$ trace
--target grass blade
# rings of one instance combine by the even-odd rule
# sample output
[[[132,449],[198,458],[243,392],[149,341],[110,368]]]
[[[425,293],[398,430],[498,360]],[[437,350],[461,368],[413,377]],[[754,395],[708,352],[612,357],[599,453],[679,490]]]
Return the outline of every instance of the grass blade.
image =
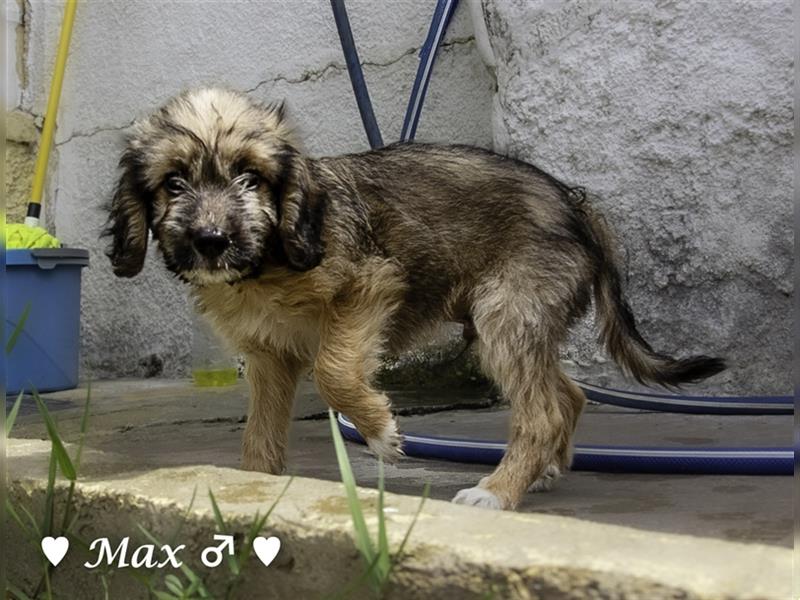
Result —
[[[21,391],[18,396],[6,418],[5,427],[5,433],[7,437],[10,436],[11,431],[15,422],[23,397],[24,393],[25,392]]]
[[[422,495],[420,503],[399,547],[394,557],[390,567],[389,574],[400,561],[402,557],[405,547],[410,537],[412,531],[419,517],[430,492],[430,483],[426,483],[423,489]]]
[[[192,582],[191,581],[189,586],[186,590],[186,596],[190,598],[194,597],[194,595],[198,588],[200,582],[196,580]]]
[[[81,420],[80,431],[78,445],[74,462],[77,480],[77,474],[80,467],[82,455],[86,434],[88,427],[88,420],[91,395],[91,381],[87,388],[87,395]],[[76,482],[76,480],[72,480],[70,483],[62,525],[62,531],[69,531],[72,527],[78,515],[72,518],[73,500]]]
[[[21,509],[31,523],[33,528],[36,532],[38,537],[39,538],[43,537],[39,528],[39,526],[32,514],[24,505],[20,504],[19,508]]]
[[[100,577],[101,582],[103,589],[103,596],[104,600],[109,600],[109,588],[107,578],[105,574],[101,574]]]
[[[13,595],[13,600],[32,600],[31,597],[26,594],[20,589],[11,583],[7,581],[6,586],[8,592]]]
[[[39,530],[38,525],[26,509],[25,512],[31,522],[31,527],[29,528],[22,520],[14,508],[9,499],[6,499],[6,513],[12,517],[12,518],[17,524],[20,529],[31,541],[36,542],[41,540],[41,536]],[[22,505],[21,508],[25,509]]]
[[[367,567],[358,577],[351,580],[343,589],[336,593],[325,597],[325,600],[342,600],[350,598],[354,592],[360,588],[368,579],[372,578],[380,556],[376,555],[372,562]]]
[[[50,574],[51,571],[50,566],[51,566],[49,562],[45,562],[44,576],[45,586],[46,591],[48,600],[53,600],[52,589]]]
[[[226,529],[226,526],[220,510],[211,489],[209,489],[208,493],[212,506],[212,508],[217,529],[221,533],[225,533]]]
[[[164,583],[168,590],[172,593],[179,597],[184,596],[184,590],[182,582],[173,574],[167,574],[164,578]]]
[[[212,597],[200,578],[184,563],[179,567],[189,581],[191,585],[195,586],[200,597],[211,599]]]
[[[268,519],[276,507],[287,491],[292,482],[293,482],[294,476],[290,476],[286,484],[265,514],[263,518],[264,523]]]
[[[247,534],[246,542],[239,559],[240,568],[243,569],[250,557],[252,552],[252,545],[253,541],[259,534],[270,516],[278,504],[285,494],[293,480],[294,476],[291,476],[282,490],[264,515],[259,519],[258,512]]]
[[[89,381],[87,385],[87,395],[81,420],[78,446],[74,463],[77,471],[80,467],[81,460],[86,434],[88,429],[89,415],[89,411],[91,399],[91,381]]]
[[[144,573],[139,571],[138,569],[131,569],[127,571],[128,575],[137,581],[152,594],[156,593],[153,581],[158,573],[152,572]],[[151,600],[149,596],[147,600]]]
[[[78,548],[88,555],[92,555],[91,554],[90,544],[86,540],[72,532],[64,532],[63,534],[69,539],[71,548],[74,546]]]
[[[211,502],[217,529],[221,534],[227,534],[227,528],[216,500],[210,488],[208,491],[209,497]],[[237,559],[234,552],[234,554],[227,554],[227,561],[231,572],[234,576],[238,575],[240,571]]]
[[[369,566],[375,558],[375,552],[370,539],[357,493],[355,481],[341,434],[333,411],[329,409],[329,417],[336,454],[342,482],[345,488],[349,509],[353,523],[356,536],[355,540],[356,546]]]
[[[76,472],[73,464],[61,440],[54,422],[45,404],[35,389],[32,392],[34,399],[43,418],[50,438],[52,443],[52,447],[59,466],[64,477],[71,481],[76,480]]]
[[[378,487],[379,491],[378,504],[378,512],[377,516],[378,522],[378,549],[377,554],[379,558],[375,571],[377,577],[380,581],[381,586],[384,584],[390,570],[390,559],[388,539],[386,528],[386,519],[384,509],[384,467],[383,460],[379,458],[378,469]]]
[[[44,521],[41,530],[45,536],[51,536],[53,532],[52,526],[53,522],[54,502],[54,492],[56,472],[56,467],[55,446],[51,444],[51,450],[48,469],[48,478],[45,501],[45,510]]]
[[[183,528],[193,508],[196,498],[197,490],[197,486],[195,485],[190,501],[171,538],[169,542],[169,546],[174,546],[176,542],[179,538]]]
[[[191,584],[197,584],[197,590],[201,598],[213,598],[210,594],[200,578],[195,574],[193,570],[186,565],[186,563],[182,563],[179,568],[187,578]],[[163,545],[158,539],[140,524],[136,525],[142,533],[152,542],[160,546]]]
[[[18,340],[23,330],[31,309],[31,302],[28,302],[25,307],[13,331],[6,344],[5,349],[6,354],[8,354],[12,351]]]
[[[239,556],[239,562],[241,569],[244,569],[251,555],[252,543],[255,538],[263,527],[266,521],[266,516],[261,517],[257,511],[253,521],[245,536],[245,542]]]

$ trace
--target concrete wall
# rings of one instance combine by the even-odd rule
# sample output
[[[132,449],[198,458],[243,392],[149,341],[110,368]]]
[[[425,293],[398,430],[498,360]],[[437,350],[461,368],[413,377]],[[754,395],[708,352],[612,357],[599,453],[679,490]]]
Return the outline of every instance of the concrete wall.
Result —
[[[6,130],[5,163],[6,171],[5,184],[6,218],[9,223],[21,222],[25,217],[27,205],[30,196],[35,160],[35,147],[38,136],[33,117],[18,111],[12,111],[6,115]]]
[[[79,4],[61,104],[53,171],[49,189],[47,215],[59,238],[68,244],[91,249],[92,265],[84,274],[82,317],[82,356],[85,373],[95,377],[186,373],[190,349],[188,305],[185,290],[166,273],[153,251],[144,272],[132,281],[114,279],[98,236],[105,218],[101,205],[111,194],[124,131],[134,117],[148,112],[184,88],[204,84],[223,84],[247,91],[264,100],[285,99],[310,152],[315,155],[363,150],[368,148],[350,86],[329,4],[326,0],[295,2],[164,2],[160,0],[103,0]],[[347,6],[378,119],[387,140],[397,139],[417,63],[417,51],[427,32],[433,6],[411,0],[387,3],[349,0]],[[492,79],[474,50],[471,24],[467,10],[459,10],[448,33],[420,124],[418,140],[453,141],[490,147]],[[61,16],[60,4],[35,2],[29,5],[29,81],[23,93],[23,109],[39,116],[43,113]]]
[[[793,233],[791,226],[793,114],[793,37],[791,3],[787,0],[666,1],[650,2],[618,1],[484,0],[486,20],[497,65],[498,90],[493,103],[495,149],[534,163],[570,184],[580,185],[599,196],[597,201],[616,229],[624,250],[624,269],[630,300],[646,338],[658,349],[675,354],[706,353],[727,356],[732,368],[714,384],[732,392],[787,393],[791,386]],[[594,343],[595,334],[583,327],[567,353],[578,362],[589,366],[602,360]]]
[[[29,199],[35,160],[35,145],[38,136],[33,115],[17,110],[21,100],[21,90],[26,80],[26,72],[24,60],[26,53],[26,36],[22,0],[6,2],[3,27],[5,31],[6,65],[6,86],[4,91],[6,112],[5,179],[4,183],[6,216],[8,223],[20,222],[25,216],[27,203]]]

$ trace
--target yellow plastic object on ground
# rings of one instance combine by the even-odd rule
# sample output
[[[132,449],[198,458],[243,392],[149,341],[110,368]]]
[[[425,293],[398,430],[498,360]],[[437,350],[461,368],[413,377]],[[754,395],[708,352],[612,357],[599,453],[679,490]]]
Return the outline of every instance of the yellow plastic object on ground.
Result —
[[[7,224],[5,234],[6,248],[10,250],[15,249],[59,248],[61,244],[58,239],[51,235],[44,229],[40,227],[32,227],[22,224]]]
[[[238,377],[238,370],[235,368],[222,368],[220,369],[197,369],[193,370],[193,376],[194,384],[199,387],[221,387],[236,384]]]

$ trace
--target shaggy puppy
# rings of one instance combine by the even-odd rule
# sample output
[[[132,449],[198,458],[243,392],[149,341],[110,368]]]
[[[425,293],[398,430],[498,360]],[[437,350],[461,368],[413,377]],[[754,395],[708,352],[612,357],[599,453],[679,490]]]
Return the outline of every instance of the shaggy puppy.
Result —
[[[494,508],[514,509],[532,483],[541,486],[570,465],[572,435],[585,401],[582,393],[559,368],[558,351],[571,323],[584,313],[593,294],[601,326],[601,340],[615,360],[637,380],[669,385],[699,380],[723,370],[721,360],[702,356],[677,360],[653,351],[636,330],[632,313],[623,299],[608,230],[580,193],[528,164],[471,147],[400,143],[365,153],[315,159],[304,155],[295,143],[280,106],[263,106],[239,93],[218,89],[202,89],[182,94],[134,126],[120,164],[122,172],[112,203],[108,233],[112,238],[109,254],[116,275],[132,278],[142,269],[149,231],[156,241],[168,268],[190,285],[199,309],[246,359],[251,396],[243,444],[243,468],[274,473],[283,471],[292,400],[299,376],[311,366],[320,393],[330,406],[350,417],[375,454],[391,461],[401,453],[401,442],[387,397],[371,384],[382,351],[398,352],[436,323],[447,320],[467,323],[477,336],[475,346],[482,365],[512,404],[509,449],[497,469],[475,487],[460,491],[454,502]]]

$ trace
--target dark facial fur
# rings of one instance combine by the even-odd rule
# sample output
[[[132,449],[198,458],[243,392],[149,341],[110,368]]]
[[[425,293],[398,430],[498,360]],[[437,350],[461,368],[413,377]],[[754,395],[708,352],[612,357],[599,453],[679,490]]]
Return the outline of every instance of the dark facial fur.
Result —
[[[109,253],[116,275],[132,277],[142,269],[149,231],[157,242],[168,269],[192,284],[231,282],[258,275],[267,261],[283,262],[301,271],[313,267],[320,261],[319,224],[308,224],[307,219],[320,219],[317,203],[310,201],[305,161],[294,147],[281,107],[261,106],[242,95],[223,90],[209,89],[186,93],[174,99],[150,117],[136,123],[120,162],[123,173],[114,195],[107,234],[113,239]]]

